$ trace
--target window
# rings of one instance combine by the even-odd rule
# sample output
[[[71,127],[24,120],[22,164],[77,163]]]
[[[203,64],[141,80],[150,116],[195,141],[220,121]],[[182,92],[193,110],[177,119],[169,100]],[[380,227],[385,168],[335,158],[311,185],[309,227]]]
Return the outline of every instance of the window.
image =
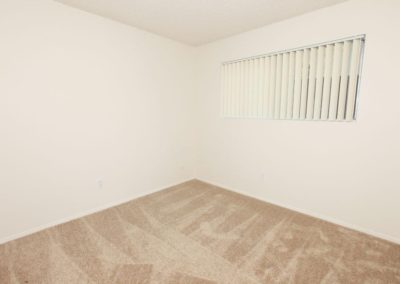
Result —
[[[222,63],[221,78],[221,113],[223,117],[246,118],[256,118],[298,120],[352,121],[356,119],[356,110],[365,37],[365,35],[354,37],[306,47]]]

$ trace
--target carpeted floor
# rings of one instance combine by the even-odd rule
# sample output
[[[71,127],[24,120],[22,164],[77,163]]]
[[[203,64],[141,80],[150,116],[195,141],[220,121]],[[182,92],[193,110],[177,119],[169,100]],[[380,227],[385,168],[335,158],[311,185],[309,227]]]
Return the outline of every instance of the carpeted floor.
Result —
[[[191,181],[130,202],[32,235],[0,246],[0,283],[185,283],[189,284],[228,283],[400,283],[400,246],[319,220],[197,181]]]

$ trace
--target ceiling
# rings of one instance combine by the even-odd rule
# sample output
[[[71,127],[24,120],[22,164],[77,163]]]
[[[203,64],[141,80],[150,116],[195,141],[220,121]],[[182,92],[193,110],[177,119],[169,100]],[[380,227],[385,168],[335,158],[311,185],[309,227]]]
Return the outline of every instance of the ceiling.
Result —
[[[199,45],[246,31],[321,8],[346,1],[347,0],[55,0],[74,7],[118,21],[191,45]]]

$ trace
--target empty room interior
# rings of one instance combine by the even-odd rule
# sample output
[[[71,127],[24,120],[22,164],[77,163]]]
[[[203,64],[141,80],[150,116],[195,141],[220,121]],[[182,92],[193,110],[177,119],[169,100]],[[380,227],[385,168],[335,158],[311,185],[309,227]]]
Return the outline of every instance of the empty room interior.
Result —
[[[400,64],[400,0],[8,0],[0,0],[0,283],[166,283],[170,284],[345,283],[400,283],[400,110],[399,68]]]

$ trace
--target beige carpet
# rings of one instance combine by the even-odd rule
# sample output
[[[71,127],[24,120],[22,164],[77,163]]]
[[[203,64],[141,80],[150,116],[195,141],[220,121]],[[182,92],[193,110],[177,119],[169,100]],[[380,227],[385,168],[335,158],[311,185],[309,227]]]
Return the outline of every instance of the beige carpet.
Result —
[[[38,233],[0,246],[0,283],[186,283],[190,284],[225,283],[400,283],[400,246],[291,211],[197,181],[192,181],[130,202]]]

